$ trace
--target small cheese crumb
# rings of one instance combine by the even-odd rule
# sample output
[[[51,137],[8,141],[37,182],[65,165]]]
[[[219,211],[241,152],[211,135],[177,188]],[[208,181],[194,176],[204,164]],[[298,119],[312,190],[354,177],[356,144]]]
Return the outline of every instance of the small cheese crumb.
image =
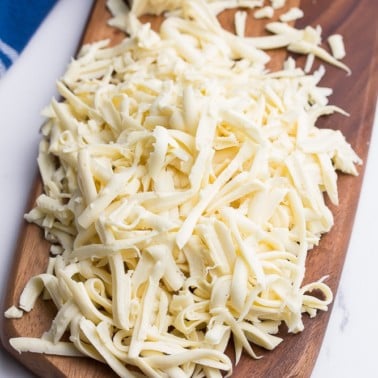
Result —
[[[272,18],[274,13],[274,9],[270,6],[266,6],[254,12],[254,18],[258,19],[267,18]]]
[[[338,34],[333,34],[335,35],[331,35],[328,39],[328,42],[330,46],[332,53],[333,57],[337,59],[342,59],[344,58],[346,54],[342,36]]]
[[[287,0],[271,0],[271,4],[273,9],[277,9],[281,8],[285,5],[286,1]]]
[[[285,13],[280,16],[280,20],[283,22],[289,22],[294,21],[298,19],[303,17],[304,14],[302,10],[296,7],[294,7],[289,10],[289,11]]]
[[[8,310],[5,311],[4,316],[9,319],[14,319],[21,318],[23,315],[23,311],[19,309],[15,306],[11,306]]]

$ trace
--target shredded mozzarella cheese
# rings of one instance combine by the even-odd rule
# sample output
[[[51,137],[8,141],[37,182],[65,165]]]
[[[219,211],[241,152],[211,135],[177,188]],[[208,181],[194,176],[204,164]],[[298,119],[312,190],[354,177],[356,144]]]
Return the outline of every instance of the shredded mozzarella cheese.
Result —
[[[342,36],[338,34],[334,34],[329,37],[328,40],[329,45],[330,45],[333,57],[337,59],[342,59],[344,58],[346,54]]]
[[[235,14],[235,29],[236,35],[238,35],[240,37],[244,37],[245,33],[246,22],[247,18],[247,13],[244,11],[237,11]]]
[[[281,8],[285,6],[286,0],[270,0],[271,2],[271,6],[272,4],[273,9],[277,9]]]
[[[47,272],[31,278],[21,296],[19,308],[29,312],[44,289],[59,310],[50,328],[41,338],[15,338],[10,341],[15,350],[76,356],[85,355],[108,364],[121,377],[141,376],[125,366],[132,365],[149,377],[220,376],[220,370],[232,374],[232,363],[225,350],[230,338],[234,338],[236,362],[244,349],[252,358],[257,358],[253,344],[272,351],[282,340],[276,334],[282,322],[293,333],[303,331],[302,312],[314,317],[318,310],[326,311],[333,295],[323,278],[302,287],[307,253],[333,225],[333,217],[323,198],[325,192],[335,205],[338,201],[336,169],[357,175],[355,164],[362,163],[340,132],[316,127],[318,117],[343,110],[327,104],[331,89],[318,87],[324,68],[309,76],[288,58],[282,70],[270,73],[265,70],[267,55],[260,50],[284,46],[335,62],[320,50],[320,30],[311,28],[298,30],[281,23],[270,23],[267,28],[277,36],[243,39],[245,12],[237,13],[238,37],[222,29],[214,14],[231,6],[262,7],[261,1],[183,1],[179,8],[176,1],[134,1],[130,13],[121,2],[113,0],[108,3],[117,16],[110,22],[128,31],[131,35],[114,48],[103,41],[84,46],[57,85],[63,102],[53,100],[45,112],[48,120],[43,127],[38,161],[45,190],[25,219],[44,227],[46,238],[53,243]],[[147,9],[156,14],[169,11],[158,33],[136,19]],[[18,318],[23,312],[12,307],[5,316]],[[282,6],[284,2],[272,1],[273,9]],[[322,292],[324,299],[311,294],[314,290]],[[69,341],[60,340],[67,331],[70,335]]]
[[[304,14],[302,10],[296,7],[293,7],[288,11],[280,16],[280,20],[283,22],[289,22],[294,21],[298,19],[303,17]]]
[[[266,6],[262,8],[257,10],[254,12],[254,16],[256,19],[267,18],[272,18],[274,13],[274,9],[270,6]]]
[[[19,309],[15,306],[11,306],[11,307],[7,309],[4,313],[4,316],[9,319],[14,319],[21,318],[23,315],[23,311]]]

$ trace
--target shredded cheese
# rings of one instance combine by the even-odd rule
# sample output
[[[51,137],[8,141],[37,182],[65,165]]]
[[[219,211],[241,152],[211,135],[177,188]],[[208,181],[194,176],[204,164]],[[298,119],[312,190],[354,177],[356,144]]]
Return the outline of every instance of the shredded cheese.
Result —
[[[343,41],[343,37],[339,34],[334,34],[329,37],[328,40],[329,45],[330,45],[333,57],[337,59],[343,59],[346,55]]]
[[[270,6],[266,6],[264,7],[259,9],[254,12],[254,18],[258,19],[265,18],[272,18],[274,13],[274,9]]]
[[[279,9],[285,6],[286,2],[286,0],[270,0],[271,2],[271,6],[272,4],[273,9]]]
[[[42,292],[55,303],[57,314],[49,330],[40,338],[14,338],[9,341],[16,350],[76,356],[85,355],[108,364],[115,373],[124,377],[142,376],[126,366],[133,366],[146,376],[157,377],[220,376],[220,371],[232,374],[232,362],[224,352],[231,337],[234,341],[236,363],[243,351],[258,359],[253,344],[272,351],[283,340],[275,335],[283,322],[292,333],[303,331],[302,313],[316,316],[317,310],[326,311],[333,295],[323,278],[302,287],[307,253],[333,225],[333,217],[324,200],[324,192],[335,205],[338,201],[336,169],[357,175],[355,164],[362,163],[340,132],[316,127],[318,117],[343,110],[327,104],[331,89],[318,86],[325,68],[308,75],[289,57],[281,71],[268,73],[265,67],[268,57],[261,49],[287,46],[291,51],[310,53],[306,71],[310,70],[314,55],[336,63],[320,49],[320,29],[298,30],[282,23],[270,23],[267,28],[276,35],[258,38],[244,37],[245,12],[236,14],[237,36],[223,30],[215,15],[221,10],[231,7],[262,7],[262,1],[184,1],[179,5],[174,1],[134,1],[130,13],[122,2],[111,0],[108,6],[117,15],[110,22],[130,32],[130,36],[113,48],[105,41],[84,46],[57,85],[63,102],[53,100],[45,112],[48,120],[43,127],[38,161],[45,190],[25,219],[44,227],[46,238],[53,243],[47,272],[32,278],[25,287],[18,307],[29,312]],[[168,11],[158,34],[136,17],[148,10],[155,14]],[[6,312],[7,317],[21,317],[22,311],[13,307]],[[284,2],[272,1],[272,8],[279,8]],[[319,299],[313,293],[319,290],[325,298]],[[66,332],[70,334],[69,341],[61,341]]]
[[[247,18],[247,13],[244,11],[237,11],[235,14],[235,29],[236,35],[238,35],[240,37],[244,37],[245,35],[246,22]]]
[[[9,319],[14,319],[21,318],[23,315],[23,311],[19,309],[15,306],[11,306],[11,307],[7,309],[4,313],[4,316]]]
[[[294,21],[298,19],[303,17],[304,14],[302,10],[296,7],[293,7],[288,11],[280,16],[280,21],[285,22],[289,22]]]

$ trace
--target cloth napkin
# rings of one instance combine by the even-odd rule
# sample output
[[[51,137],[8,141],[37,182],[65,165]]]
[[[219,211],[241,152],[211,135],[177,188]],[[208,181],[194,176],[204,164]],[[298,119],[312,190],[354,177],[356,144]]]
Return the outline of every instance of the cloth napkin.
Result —
[[[4,75],[6,71],[17,58],[29,41],[31,37],[57,0],[39,0],[35,1],[25,0],[0,0],[0,77]]]

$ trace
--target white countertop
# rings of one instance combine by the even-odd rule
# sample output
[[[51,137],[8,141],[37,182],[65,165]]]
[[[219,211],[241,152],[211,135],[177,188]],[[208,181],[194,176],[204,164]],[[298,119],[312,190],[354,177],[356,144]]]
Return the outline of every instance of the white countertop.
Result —
[[[12,256],[26,204],[36,170],[36,161],[38,142],[40,137],[38,131],[43,119],[39,113],[55,94],[55,81],[63,73],[70,58],[75,52],[93,0],[65,0],[58,3],[37,32],[19,59],[0,82],[0,124],[2,136],[0,140],[0,197],[2,201],[0,224],[0,285],[1,301],[3,301],[6,278],[12,262]],[[377,278],[378,256],[378,202],[376,198],[378,191],[378,176],[374,170],[378,163],[378,130],[373,133],[360,201],[342,277],[327,331],[312,377],[317,378],[353,378],[358,376],[365,378],[378,377],[377,356],[378,323],[376,319],[378,311],[378,282]],[[0,378],[33,376],[0,347]],[[377,129],[378,119],[375,119],[375,125]]]

